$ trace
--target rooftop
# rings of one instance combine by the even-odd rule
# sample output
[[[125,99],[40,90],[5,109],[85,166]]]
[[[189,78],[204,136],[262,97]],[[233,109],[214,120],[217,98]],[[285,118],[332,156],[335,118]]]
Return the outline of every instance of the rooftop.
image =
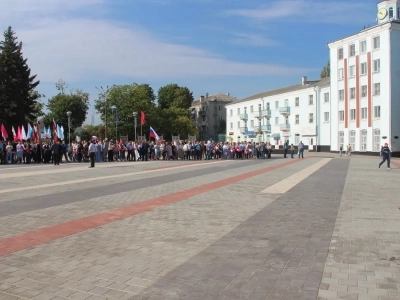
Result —
[[[216,94],[202,96],[197,99],[194,100],[192,104],[193,105],[199,104],[202,99],[202,103],[205,102],[215,101],[230,102],[236,101],[239,100],[235,97],[233,97],[228,94],[218,93],[214,93]],[[201,98],[204,97],[203,99]]]
[[[256,94],[245,98],[240,100],[235,101],[231,104],[234,104],[247,101],[259,99],[265,97],[273,96],[281,94],[300,90],[307,89],[311,87],[313,87],[330,84],[330,79],[329,77],[321,79],[312,81],[308,81],[304,78],[305,80],[304,84],[302,83],[285,87],[272,90]]]

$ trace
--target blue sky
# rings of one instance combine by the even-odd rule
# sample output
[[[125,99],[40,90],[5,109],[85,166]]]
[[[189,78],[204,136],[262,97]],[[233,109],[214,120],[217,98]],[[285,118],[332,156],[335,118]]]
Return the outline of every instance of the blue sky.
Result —
[[[245,0],[46,0],[0,0],[0,26],[4,31],[10,24],[23,42],[23,52],[33,73],[37,74],[41,82],[38,90],[49,98],[56,94],[55,84],[60,78],[67,82],[69,89],[79,88],[90,93],[92,105],[98,94],[95,86],[105,86],[114,84],[149,83],[155,91],[164,84],[175,83],[188,87],[196,98],[205,93],[227,92],[240,99],[256,93],[300,82],[303,75],[311,79],[318,78],[321,69],[329,59],[328,42],[356,33],[365,26],[376,24],[376,0],[335,1],[323,0]],[[93,104],[87,122],[91,123]]]

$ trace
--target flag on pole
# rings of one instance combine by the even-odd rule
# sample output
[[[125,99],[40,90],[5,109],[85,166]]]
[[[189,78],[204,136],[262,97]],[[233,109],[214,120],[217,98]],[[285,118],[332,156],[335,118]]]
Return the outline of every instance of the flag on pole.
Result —
[[[160,139],[158,135],[152,127],[150,125],[150,137],[154,137],[158,142]]]
[[[16,140],[17,136],[13,125],[12,128],[13,140]]]
[[[23,141],[22,140],[22,131],[21,126],[18,126],[17,133],[17,140]]]
[[[54,120],[53,118],[53,129],[54,141],[57,142],[58,140],[58,136],[57,125]]]
[[[61,136],[60,139],[63,140],[65,139],[64,134],[64,130],[63,126],[60,126],[60,132]]]
[[[4,125],[5,124],[1,124],[1,133],[3,137],[4,140],[8,139],[8,134],[6,129]]]
[[[28,121],[27,126],[27,130],[26,139],[30,139],[32,137],[32,133],[33,131],[32,127]]]
[[[24,126],[22,124],[21,128],[22,126],[22,135],[21,140],[25,140],[26,142],[27,138],[27,137]]]
[[[142,111],[141,110],[140,119],[141,125],[144,125],[145,123],[145,113]]]

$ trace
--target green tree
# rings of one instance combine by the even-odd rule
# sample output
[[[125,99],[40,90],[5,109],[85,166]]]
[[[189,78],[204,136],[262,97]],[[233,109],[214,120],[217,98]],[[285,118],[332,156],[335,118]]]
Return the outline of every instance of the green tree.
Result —
[[[163,109],[167,109],[171,107],[186,109],[190,108],[194,99],[191,91],[186,87],[181,87],[176,84],[169,84],[162,87],[158,90],[158,107]]]
[[[54,121],[58,124],[62,125],[64,129],[68,128],[68,119],[67,112],[70,111],[71,113],[71,128],[72,130],[82,125],[86,119],[89,107],[89,94],[84,92],[81,90],[75,90],[68,94],[60,93],[51,98],[48,102],[46,106],[49,112],[44,118],[44,124],[50,124]]]
[[[143,111],[146,115],[146,123],[143,127],[143,134],[148,135],[150,125],[158,117],[155,113],[155,95],[153,89],[147,84],[140,84],[134,83],[130,85],[115,85],[99,94],[99,98],[95,102],[95,108],[100,115],[102,120],[107,127],[107,137],[112,139],[119,138],[120,135],[128,135],[130,140],[134,140],[134,118],[133,113],[138,112],[137,123],[138,129],[137,134],[140,135],[140,112]],[[118,113],[118,125],[116,123]]]
[[[40,114],[41,107],[36,103],[41,95],[34,90],[39,85],[39,81],[35,81],[37,75],[31,75],[31,71],[27,63],[27,59],[24,59],[22,52],[22,42],[18,42],[17,37],[10,26],[4,33],[4,41],[0,41],[0,122],[10,125],[19,125],[24,124],[28,121],[31,122],[35,121]]]
[[[324,78],[330,77],[330,60],[328,60],[328,62],[326,66],[324,66],[321,72],[320,77],[321,79]]]
[[[194,135],[198,136],[198,132],[189,114],[188,110],[180,108],[175,107],[171,107],[167,109],[158,108],[157,110],[158,118],[154,128],[160,136],[161,134],[165,140],[171,140],[172,135],[179,135],[182,139],[186,139],[190,135]]]

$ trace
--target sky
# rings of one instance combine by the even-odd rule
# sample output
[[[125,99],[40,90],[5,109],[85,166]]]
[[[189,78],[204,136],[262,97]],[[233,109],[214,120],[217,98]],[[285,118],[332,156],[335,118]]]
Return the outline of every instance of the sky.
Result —
[[[4,31],[11,25],[19,40],[23,42],[23,56],[28,59],[28,65],[40,81],[38,91],[46,96],[42,101],[46,103],[48,99],[57,94],[55,84],[60,78],[68,84],[68,90],[81,89],[91,94],[91,106],[86,123],[98,124],[99,118],[94,110],[94,101],[99,96],[96,87],[136,83],[149,83],[156,92],[162,86],[172,83],[188,87],[193,93],[195,99],[206,93],[227,93],[239,99],[261,92],[301,82],[301,77],[306,76],[310,79],[317,79],[322,68],[330,58],[327,43],[358,32],[366,26],[376,25],[376,0],[195,0],[0,0],[0,29]]]

